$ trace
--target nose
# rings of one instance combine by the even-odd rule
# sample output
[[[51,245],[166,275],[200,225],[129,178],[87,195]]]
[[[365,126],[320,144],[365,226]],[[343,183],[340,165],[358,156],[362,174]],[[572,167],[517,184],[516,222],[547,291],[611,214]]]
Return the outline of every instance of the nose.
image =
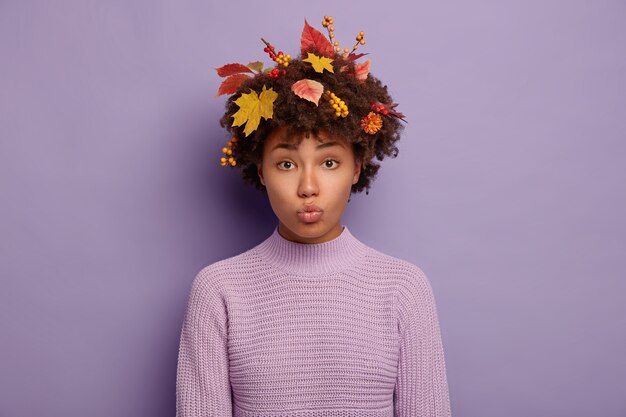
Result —
[[[319,188],[317,179],[314,171],[311,167],[307,167],[301,171],[298,187],[298,195],[301,197],[306,197],[317,196],[319,192]]]

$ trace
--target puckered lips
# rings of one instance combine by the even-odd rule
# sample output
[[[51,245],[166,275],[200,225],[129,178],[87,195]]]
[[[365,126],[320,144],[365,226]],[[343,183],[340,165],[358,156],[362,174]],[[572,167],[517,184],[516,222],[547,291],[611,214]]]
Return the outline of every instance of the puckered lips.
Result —
[[[323,213],[323,209],[318,206],[314,204],[304,205],[301,209],[299,209],[297,213],[298,217],[302,222],[307,223],[313,223],[318,221],[321,217]]]

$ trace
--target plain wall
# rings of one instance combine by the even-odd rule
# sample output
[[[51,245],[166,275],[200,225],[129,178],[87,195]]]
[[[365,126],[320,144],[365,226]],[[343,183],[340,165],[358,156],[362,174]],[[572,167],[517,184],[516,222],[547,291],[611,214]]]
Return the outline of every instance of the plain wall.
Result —
[[[262,49],[261,35],[286,52],[297,54],[304,17],[319,30],[324,14],[334,16],[337,37],[345,46],[363,29],[373,74],[385,82],[408,121],[397,158],[386,160],[369,195],[354,195],[343,220],[354,235],[368,245],[421,266],[435,291],[446,357],[453,415],[469,417],[526,417],[625,416],[626,359],[625,257],[626,249],[626,143],[626,4],[622,1],[361,1],[357,2],[247,1],[5,1],[0,1],[0,417],[100,417],[173,416],[179,336],[190,283],[202,266],[251,248],[269,235],[277,223],[263,194],[244,184],[233,170],[219,166],[220,149],[229,137],[218,125],[226,97],[215,97],[220,80],[213,69],[229,62],[270,61]]]

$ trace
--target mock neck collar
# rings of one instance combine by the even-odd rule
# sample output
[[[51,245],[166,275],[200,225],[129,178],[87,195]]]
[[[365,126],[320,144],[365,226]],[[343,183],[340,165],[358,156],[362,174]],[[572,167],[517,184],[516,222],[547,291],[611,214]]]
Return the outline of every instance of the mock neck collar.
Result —
[[[345,225],[343,228],[341,234],[333,239],[325,242],[309,244],[296,242],[285,239],[278,231],[278,226],[266,240],[257,246],[258,253],[264,260],[274,267],[288,273],[295,273],[299,275],[314,275],[325,274],[345,269],[361,259],[366,246],[353,236]]]

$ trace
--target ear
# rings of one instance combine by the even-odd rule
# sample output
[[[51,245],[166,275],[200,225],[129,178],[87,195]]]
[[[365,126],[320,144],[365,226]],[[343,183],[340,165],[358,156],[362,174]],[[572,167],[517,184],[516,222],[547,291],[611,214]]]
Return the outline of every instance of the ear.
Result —
[[[264,177],[263,179],[262,163],[257,163],[257,170],[260,181],[263,186],[265,186]]]
[[[355,160],[355,170],[352,184],[356,184],[359,180],[361,171],[362,163],[363,162],[359,159]]]

